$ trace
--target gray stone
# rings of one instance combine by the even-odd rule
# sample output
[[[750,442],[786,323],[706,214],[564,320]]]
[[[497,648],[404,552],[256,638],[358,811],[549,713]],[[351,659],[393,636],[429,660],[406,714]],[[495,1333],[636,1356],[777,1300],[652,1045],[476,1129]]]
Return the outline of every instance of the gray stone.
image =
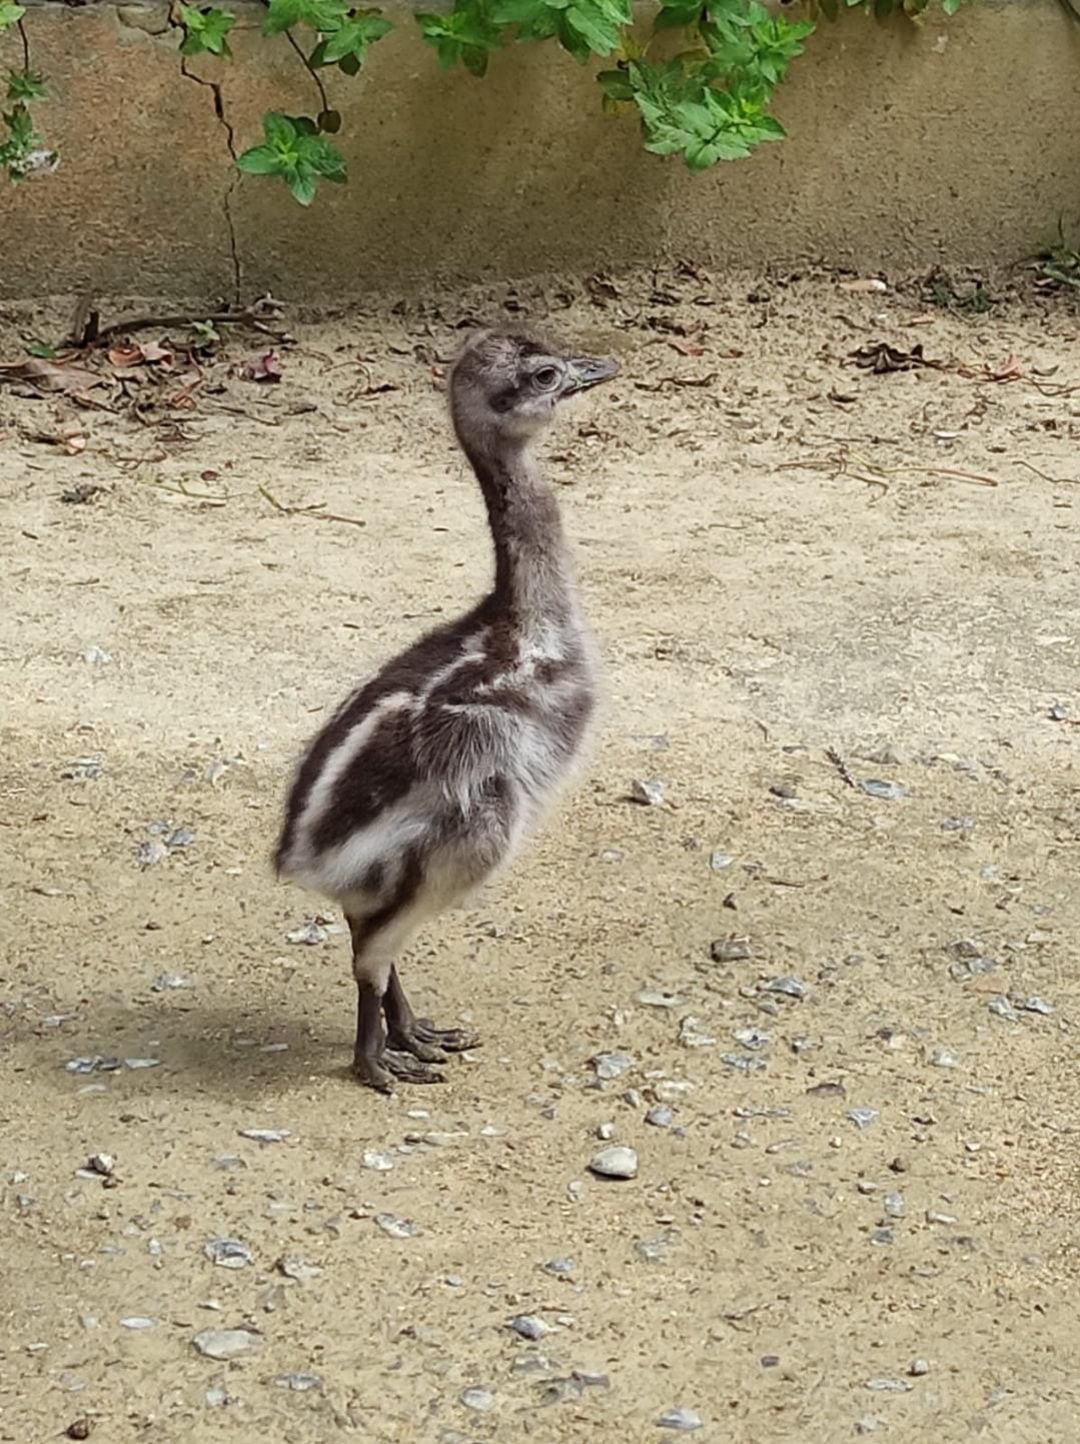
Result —
[[[594,1155],[588,1165],[591,1172],[602,1177],[625,1180],[635,1178],[638,1170],[638,1160],[636,1151],[620,1144],[601,1150]]]

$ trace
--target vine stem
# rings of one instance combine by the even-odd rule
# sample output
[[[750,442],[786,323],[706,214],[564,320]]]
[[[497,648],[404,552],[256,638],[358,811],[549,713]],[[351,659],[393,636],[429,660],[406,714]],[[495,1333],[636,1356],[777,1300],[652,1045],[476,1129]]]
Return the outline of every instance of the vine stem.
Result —
[[[309,59],[290,29],[286,29],[284,33],[288,42],[311,77],[318,91],[321,103],[321,110],[326,111],[331,109],[328,95],[322,80],[317,71],[311,64]],[[269,9],[269,0],[263,0],[265,8]]]
[[[288,41],[310,75],[318,90],[321,102],[321,109],[325,111],[330,109],[329,99],[322,80],[317,71],[310,63],[302,48],[290,30],[286,30],[285,34]]]
[[[25,27],[23,18],[20,18],[17,23],[17,27],[20,37],[22,47],[24,63],[24,72],[30,72],[30,51],[28,38]]]

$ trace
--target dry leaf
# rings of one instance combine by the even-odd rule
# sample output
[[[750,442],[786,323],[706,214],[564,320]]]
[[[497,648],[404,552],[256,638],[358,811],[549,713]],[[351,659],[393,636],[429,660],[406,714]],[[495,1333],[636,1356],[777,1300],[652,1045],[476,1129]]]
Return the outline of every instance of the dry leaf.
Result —
[[[173,361],[173,353],[156,343],[143,343],[124,342],[110,348],[107,354],[110,362],[116,367],[123,368],[141,364],[159,362],[169,367]]]
[[[72,393],[87,390],[102,384],[102,379],[99,375],[84,368],[72,365],[64,365],[37,358],[29,358],[18,362],[0,363],[0,380],[7,379],[27,382],[42,391]]]
[[[852,364],[879,374],[918,369],[924,367],[942,368],[943,363],[925,357],[921,342],[905,352],[884,342],[877,342],[851,352],[847,358]]]
[[[157,343],[150,342],[142,344],[141,348],[143,360],[150,364],[159,363],[165,366],[172,366],[174,357],[171,351]]]
[[[280,382],[282,374],[280,360],[276,353],[272,351],[268,351],[246,363],[242,371],[243,378],[255,382],[272,383]]]

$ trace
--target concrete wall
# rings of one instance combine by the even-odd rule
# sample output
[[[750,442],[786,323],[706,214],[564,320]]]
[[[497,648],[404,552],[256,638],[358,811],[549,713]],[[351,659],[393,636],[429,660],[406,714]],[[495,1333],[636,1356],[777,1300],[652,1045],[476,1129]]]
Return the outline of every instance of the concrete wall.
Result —
[[[610,267],[680,255],[739,267],[813,257],[865,267],[925,268],[936,262],[983,264],[1029,255],[1063,217],[1080,220],[1080,32],[1054,0],[982,0],[951,20],[882,26],[859,13],[822,26],[783,87],[776,109],[792,138],[696,178],[675,161],[644,154],[635,120],[602,115],[592,74],[552,46],[519,46],[494,57],[486,80],[443,71],[417,36],[407,8],[390,4],[398,29],[375,47],[360,78],[323,72],[345,120],[341,140],[351,172],[347,188],[326,186],[307,212],[271,180],[237,176],[230,163],[230,129],[238,151],[258,140],[263,109],[312,113],[314,90],[285,42],[259,40],[260,6],[238,3],[231,65],[203,57],[189,63],[195,75],[219,82],[226,125],[216,117],[213,88],[182,76],[164,5],[35,5],[26,19],[34,67],[48,75],[52,100],[40,107],[40,125],[64,156],[56,175],[0,190],[0,297],[94,288],[100,294],[231,295],[239,268],[244,295],[263,288],[315,300],[413,281],[429,272],[456,279]],[[21,64],[17,36],[0,36],[0,67]]]

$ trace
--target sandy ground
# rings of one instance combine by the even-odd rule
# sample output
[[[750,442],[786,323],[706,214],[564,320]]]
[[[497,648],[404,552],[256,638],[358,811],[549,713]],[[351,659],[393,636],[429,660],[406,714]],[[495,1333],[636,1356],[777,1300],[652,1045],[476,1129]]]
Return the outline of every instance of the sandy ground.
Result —
[[[202,1441],[661,1441],[667,1410],[708,1444],[825,1444],[869,1433],[904,1441],[1070,1441],[1077,1436],[1077,1082],[1080,639],[1077,315],[1063,298],[1009,295],[982,313],[932,305],[916,289],[862,294],[825,275],[750,284],[685,273],[408,303],[291,326],[277,386],[237,374],[267,338],[234,332],[199,384],[185,358],[129,367],[87,405],[0,385],[0,719],[2,726],[0,1045],[0,1438]],[[605,710],[589,777],[546,833],[476,907],[428,933],[403,968],[406,985],[438,1022],[473,1022],[484,1045],[451,1067],[446,1085],[381,1098],[349,1081],[353,994],[340,918],[312,945],[288,941],[321,904],[273,881],[267,864],[291,759],[326,709],[379,659],[484,586],[490,564],[478,495],[448,436],[437,372],[470,317],[523,315],[623,362],[623,377],[570,414],[548,448],[606,665]],[[948,364],[884,375],[841,364],[848,351],[882,341]],[[6,313],[3,355],[57,329],[60,308]],[[636,1178],[604,1182],[587,1169],[605,1134],[638,1153]],[[247,1328],[251,1351],[224,1363],[199,1355],[194,1336]],[[247,1246],[233,1269],[205,1256],[220,1237]],[[658,807],[628,800],[635,779],[664,783]],[[626,1072],[604,1082],[591,1059],[628,1054]],[[111,1175],[80,1175],[91,1155],[112,1155]],[[239,1134],[287,1129],[280,1143]]]

